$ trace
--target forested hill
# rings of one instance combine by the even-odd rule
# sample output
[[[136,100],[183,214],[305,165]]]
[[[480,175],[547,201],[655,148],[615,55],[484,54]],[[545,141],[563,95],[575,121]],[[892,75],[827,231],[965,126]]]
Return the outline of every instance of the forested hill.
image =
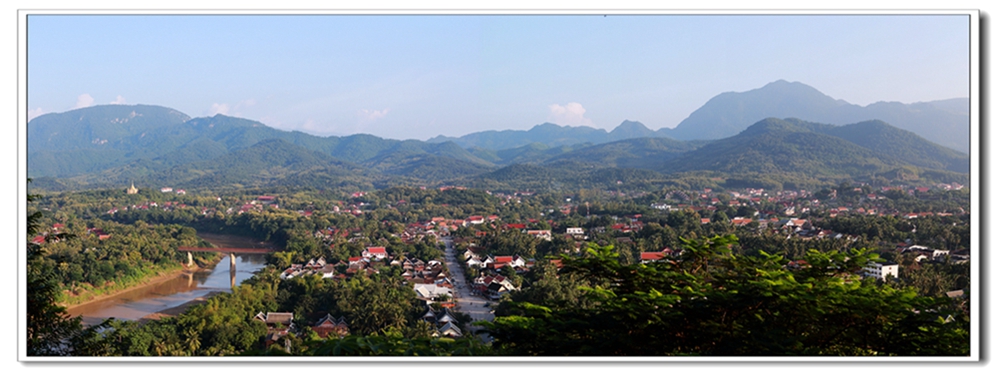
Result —
[[[128,164],[147,163],[161,167],[175,166],[206,160],[252,146],[264,140],[277,139],[348,162],[363,163],[394,153],[402,152],[412,155],[431,155],[448,157],[485,167],[493,165],[473,155],[454,143],[430,143],[414,140],[401,141],[381,138],[366,134],[358,134],[344,137],[320,137],[300,132],[289,132],[275,129],[255,121],[221,115],[192,119],[176,110],[154,106],[107,105],[84,108],[62,113],[39,116],[28,123],[28,147],[29,177],[68,177],[95,173]]]
[[[795,119],[784,120],[769,118],[754,124],[735,136],[715,141],[664,162],[658,170],[665,172],[704,170],[732,172],[795,173],[810,175],[851,175],[877,173],[904,166],[914,166],[944,171],[968,172],[968,157],[925,140],[912,133],[892,127],[880,121],[871,121],[842,126],[813,123]]]
[[[715,186],[732,185],[762,187],[806,187],[821,184],[836,184],[844,180],[876,181],[887,185],[890,181],[965,182],[969,163],[967,156],[927,141],[913,134],[878,121],[871,121],[842,126],[808,122],[796,119],[781,119],[769,118],[756,123],[735,136],[710,142],[684,142],[661,138],[632,139],[577,149],[531,165],[514,165],[474,177],[469,184],[484,187],[507,184],[526,189],[562,188],[568,186],[650,189],[663,186]]]
[[[478,147],[466,149],[453,142],[431,143],[415,140],[389,140],[366,134],[343,137],[319,137],[299,132],[280,131],[255,121],[221,115],[194,119],[165,107],[116,105],[92,107],[59,114],[42,115],[29,123],[29,176],[37,179],[33,187],[52,190],[125,187],[132,182],[145,187],[323,187],[345,186],[367,189],[400,184],[421,185],[459,184],[515,188],[614,187],[628,178],[630,185],[653,188],[693,173],[712,172],[709,178],[726,177],[722,174],[779,174],[787,184],[803,184],[793,177],[830,182],[846,179],[917,179],[919,173],[932,175],[924,180],[961,181],[969,169],[969,157],[881,121],[867,121],[841,126],[791,119],[765,119],[728,138],[712,141],[682,141],[666,138],[637,137],[598,144],[589,142],[555,146],[534,142],[519,147],[495,150]],[[626,122],[608,135],[626,138],[651,132],[639,122]],[[552,124],[543,130],[556,131],[561,127]]]
[[[940,101],[906,104],[895,102],[879,102],[863,107],[830,97],[803,83],[778,80],[760,88],[744,92],[728,92],[717,95],[691,114],[674,128],[660,130],[663,134],[678,139],[719,139],[734,135],[761,119],[769,117],[796,117],[805,120],[840,125],[871,120],[881,120],[942,145],[965,153],[969,152],[970,137],[969,98],[959,98]]]

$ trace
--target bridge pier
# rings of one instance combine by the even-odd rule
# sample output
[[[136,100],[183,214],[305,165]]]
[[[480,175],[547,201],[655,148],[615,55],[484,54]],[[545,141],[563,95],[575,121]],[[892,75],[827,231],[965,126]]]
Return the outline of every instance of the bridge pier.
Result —
[[[230,287],[234,289],[234,288],[236,284],[236,257],[234,253],[235,252],[231,253],[230,254]]]
[[[192,254],[189,250],[187,253],[187,266],[188,268],[192,268],[194,264],[193,261]]]

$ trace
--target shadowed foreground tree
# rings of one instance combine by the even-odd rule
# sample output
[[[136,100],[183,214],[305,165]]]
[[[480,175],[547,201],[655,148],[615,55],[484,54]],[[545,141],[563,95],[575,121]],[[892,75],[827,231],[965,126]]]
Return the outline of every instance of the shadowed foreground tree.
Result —
[[[54,266],[47,265],[42,258],[45,251],[41,244],[29,240],[26,251],[27,268],[26,272],[27,336],[26,351],[29,356],[99,355],[106,344],[94,335],[103,325],[83,329],[80,317],[70,317],[64,307],[59,306],[56,300],[60,290],[59,277]],[[29,238],[39,233],[42,214],[39,210],[27,215],[26,230]],[[46,241],[69,238],[73,236],[60,233],[46,235]],[[36,201],[38,196],[28,194],[28,203]]]
[[[928,356],[969,356],[969,318],[945,298],[923,297],[910,289],[900,290],[858,276],[862,268],[879,256],[862,249],[847,253],[810,251],[803,268],[788,270],[785,258],[765,254],[755,257],[731,254],[729,247],[738,240],[733,235],[684,241],[683,254],[678,260],[628,265],[620,264],[612,247],[589,246],[584,256],[577,258],[562,256],[563,269],[557,274],[578,278],[582,305],[573,305],[562,301],[508,302],[493,323],[482,323],[495,339],[493,346],[502,354],[550,356],[676,356],[680,355],[725,356],[763,355],[770,356],[860,356],[885,355]]]

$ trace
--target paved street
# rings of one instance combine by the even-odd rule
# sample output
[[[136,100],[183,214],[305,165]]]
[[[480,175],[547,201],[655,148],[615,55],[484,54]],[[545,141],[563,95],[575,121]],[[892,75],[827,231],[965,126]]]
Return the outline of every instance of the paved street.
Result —
[[[484,306],[493,302],[483,297],[472,295],[469,285],[464,276],[464,272],[455,254],[451,238],[444,238],[446,263],[456,288],[455,292],[455,298],[457,302],[456,309],[461,312],[469,314],[474,321],[491,321],[495,318],[491,312],[492,308]],[[483,334],[481,337],[484,342],[491,342],[491,337]],[[480,326],[469,326],[472,331],[480,329]]]

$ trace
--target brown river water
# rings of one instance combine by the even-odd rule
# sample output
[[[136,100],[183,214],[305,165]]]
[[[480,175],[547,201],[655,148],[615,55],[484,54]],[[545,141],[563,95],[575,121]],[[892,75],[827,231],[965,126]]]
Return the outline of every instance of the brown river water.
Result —
[[[155,313],[180,306],[190,301],[207,296],[215,292],[231,292],[233,283],[237,285],[254,275],[257,271],[265,266],[265,254],[236,254],[235,271],[231,270],[230,254],[223,254],[223,258],[214,266],[189,274],[182,274],[175,278],[154,284],[129,290],[116,295],[70,308],[66,311],[72,316],[82,316],[84,323],[88,325],[96,324],[107,318],[113,318],[127,320],[138,320]],[[263,243],[245,237],[216,234],[198,233],[199,237],[219,247],[265,247]]]

